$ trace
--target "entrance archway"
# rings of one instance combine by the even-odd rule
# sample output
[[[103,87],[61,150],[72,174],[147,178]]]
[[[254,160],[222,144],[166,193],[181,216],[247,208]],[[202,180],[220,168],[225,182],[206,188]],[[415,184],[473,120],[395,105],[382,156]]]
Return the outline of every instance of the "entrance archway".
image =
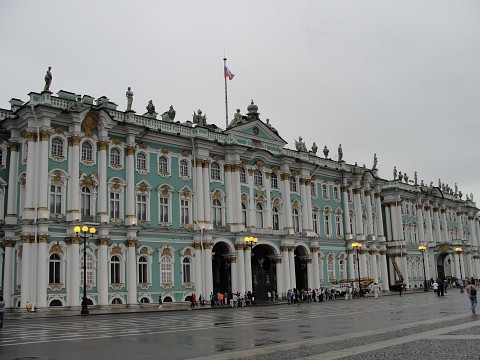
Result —
[[[295,265],[295,270],[296,288],[300,290],[300,291],[304,289],[308,289],[307,261],[308,255],[306,249],[302,246],[297,246],[294,251]]]
[[[268,292],[277,291],[276,264],[273,257],[274,253],[274,249],[268,245],[260,244],[254,247],[252,251],[251,263],[252,267],[252,289],[256,300],[268,300]]]
[[[224,242],[219,242],[214,245],[212,252],[212,264],[213,286],[213,293],[223,293],[227,292],[229,293],[232,291],[231,286],[231,267],[230,262],[228,258],[229,250],[228,246]]]

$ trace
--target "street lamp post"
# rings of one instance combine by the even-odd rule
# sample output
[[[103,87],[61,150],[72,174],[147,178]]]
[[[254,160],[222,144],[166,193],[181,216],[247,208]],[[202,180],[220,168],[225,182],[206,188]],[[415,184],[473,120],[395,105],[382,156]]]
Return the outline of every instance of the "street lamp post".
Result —
[[[456,247],[455,250],[456,254],[457,253],[459,262],[460,276],[460,280],[463,282],[462,278],[463,279],[461,263],[461,254],[463,250],[461,247]],[[464,288],[462,284],[461,286],[461,293],[465,292],[464,291]]]
[[[354,242],[353,244],[352,242],[352,247],[356,250],[358,277],[358,282],[359,292],[358,297],[362,296],[363,293],[362,293],[360,272],[360,265],[359,256],[359,252],[362,246],[362,244],[358,242]]]
[[[258,238],[252,236],[250,237],[245,237],[245,239],[244,239],[247,245],[251,247],[249,248],[252,249],[258,242],[259,241]]]
[[[428,289],[426,275],[425,262],[424,253],[426,250],[427,249],[425,245],[420,245],[418,248],[419,250],[422,254],[423,269],[424,275],[424,292],[428,292]]]
[[[96,232],[96,229],[93,227],[89,228],[89,227],[84,225],[83,227],[77,226],[74,229],[75,234],[76,232],[77,237],[80,237],[80,232],[82,235],[84,243],[83,250],[83,295],[82,304],[81,315],[88,315],[89,313],[88,307],[86,289],[87,291],[86,276],[86,244],[87,234],[89,233],[92,238]]]

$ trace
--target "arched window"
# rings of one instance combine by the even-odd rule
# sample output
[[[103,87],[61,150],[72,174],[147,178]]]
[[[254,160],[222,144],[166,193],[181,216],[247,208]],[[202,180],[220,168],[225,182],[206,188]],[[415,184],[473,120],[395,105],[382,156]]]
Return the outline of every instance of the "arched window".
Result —
[[[278,207],[274,206],[272,210],[272,220],[273,230],[279,230],[280,228],[280,222],[279,211]]]
[[[223,226],[223,209],[220,200],[216,199],[214,199],[212,203],[213,211],[213,219],[212,217],[213,225],[216,226]]]
[[[256,227],[261,229],[262,228],[264,227],[263,218],[263,206],[261,203],[257,203],[256,206]]]
[[[245,227],[247,226],[247,217],[248,219],[247,212],[247,208],[245,204],[245,203],[242,202],[241,206],[242,208],[242,221]]]
[[[291,176],[289,180],[290,187],[290,191],[293,192],[297,192],[297,181],[295,177]]]
[[[84,216],[92,216],[91,207],[91,199],[92,201],[91,194],[91,190],[87,187],[83,186],[81,190],[81,215]]]
[[[82,144],[81,155],[82,153],[82,160],[87,161],[93,161],[93,146],[91,142],[89,141],[84,141]]]
[[[240,170],[240,183],[246,184],[247,183],[246,170],[244,167],[241,167]]]
[[[338,186],[334,186],[333,190],[334,200],[336,201],[340,201],[340,190]]]
[[[161,272],[160,276],[162,285],[163,284],[173,284],[173,278],[172,274],[173,268],[173,264],[171,256],[166,255],[161,258]]]
[[[292,223],[294,232],[296,233],[300,232],[300,227],[299,210],[296,208],[292,208]]]
[[[324,211],[324,232],[326,237],[330,237],[332,233],[331,228],[331,212],[330,208],[326,207]]]
[[[49,284],[60,284],[61,282],[61,259],[59,255],[55,253],[51,255],[50,254],[49,263]]]
[[[183,260],[182,268],[183,270],[183,283],[190,283],[191,281],[191,262],[190,258],[186,257]]]
[[[121,152],[119,148],[118,147],[114,147],[110,149],[110,165],[113,166],[120,166],[121,164]]]
[[[116,284],[121,283],[121,267],[120,258],[115,255],[111,257],[110,266],[110,281],[112,284]]]
[[[54,157],[63,157],[64,153],[64,141],[62,138],[58,137],[54,137],[51,142],[51,156]]]
[[[340,280],[343,280],[347,278],[346,273],[346,261],[345,261],[342,256],[341,259],[339,261],[339,276]]]
[[[211,165],[210,169],[211,171],[211,179],[214,180],[221,180],[221,173],[220,166],[218,162],[212,162]]]
[[[180,162],[180,175],[182,178],[186,178],[189,177],[189,164],[187,160],[186,159],[182,159]]]
[[[312,214],[313,229],[314,231],[317,235],[320,234],[319,228],[318,215],[318,208],[314,208]]]
[[[139,259],[138,262],[138,282],[141,283],[149,283],[148,270],[148,261],[147,257],[142,255]]]
[[[328,257],[327,266],[328,277],[330,281],[333,280],[335,280],[335,262],[334,257],[331,253]]]
[[[271,186],[272,189],[278,189],[278,178],[276,173],[272,173],[270,178]]]
[[[145,170],[147,169],[146,160],[146,154],[142,152],[138,152],[140,153],[137,153],[137,157],[136,161],[137,165],[137,170]]]
[[[162,223],[169,223],[169,197],[168,195],[164,195],[162,194],[159,198],[159,222]]]
[[[263,185],[263,174],[261,170],[257,169],[255,169],[254,172],[254,185],[260,187],[264,186]]]
[[[161,174],[167,174],[168,172],[168,158],[164,156],[160,156],[158,160],[158,172]]]
[[[322,197],[323,199],[328,200],[329,198],[328,185],[326,184],[322,184]]]
[[[341,237],[343,234],[342,213],[336,213],[335,216],[335,232],[337,237]]]

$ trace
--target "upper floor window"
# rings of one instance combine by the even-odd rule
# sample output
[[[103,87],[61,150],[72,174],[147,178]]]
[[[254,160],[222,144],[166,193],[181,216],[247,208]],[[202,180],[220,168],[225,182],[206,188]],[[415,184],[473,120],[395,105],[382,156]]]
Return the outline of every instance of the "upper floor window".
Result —
[[[311,197],[315,198],[317,195],[316,183],[313,181],[310,183]]]
[[[163,284],[173,284],[173,264],[172,257],[170,256],[163,256],[161,259],[161,272],[160,276],[162,285]]]
[[[270,178],[271,186],[272,189],[278,189],[278,178],[276,173],[272,173]]]
[[[291,176],[289,180],[290,187],[290,191],[293,192],[297,192],[297,181],[295,177]]]
[[[241,167],[240,170],[240,183],[246,184],[247,183],[246,170],[244,167]]]
[[[49,262],[49,284],[60,284],[61,282],[61,259],[59,255],[55,253],[54,253],[50,255]]]
[[[334,186],[333,190],[334,200],[336,201],[340,201],[340,190],[338,186]]]
[[[138,263],[138,282],[141,283],[149,283],[148,268],[148,260],[146,256],[143,255],[139,258]]]
[[[261,170],[257,169],[255,169],[254,172],[254,185],[260,187],[264,186],[263,185],[263,174]]]
[[[121,152],[119,148],[118,147],[114,147],[110,149],[110,165],[113,167],[121,166]]]
[[[160,156],[158,160],[158,170],[160,174],[166,174],[169,172],[168,165],[168,158],[165,156]]]
[[[120,258],[115,255],[111,257],[110,268],[110,282],[114,284],[121,283],[121,271],[120,273],[121,267]]]
[[[137,170],[147,170],[147,158],[145,153],[143,152],[138,152],[137,155],[136,164],[137,162]]]
[[[53,214],[62,214],[62,187],[58,185],[52,185],[54,184],[50,185],[50,213]]]
[[[218,162],[212,162],[210,167],[211,179],[214,180],[221,180],[221,171],[220,166]]]
[[[93,146],[91,142],[87,140],[88,141],[83,141],[82,144],[81,152],[82,160],[87,161],[93,161]]]
[[[328,200],[329,198],[328,185],[326,184],[322,184],[322,197],[323,199]]]
[[[189,257],[185,257],[183,260],[182,268],[183,276],[183,283],[190,283],[192,280],[191,271],[192,273],[192,265],[191,267],[192,262],[190,258]]]
[[[189,176],[189,164],[187,160],[186,159],[182,159],[181,161],[180,159],[180,177],[184,178],[188,178]]]
[[[64,155],[64,141],[62,138],[58,137],[54,137],[51,141],[51,156],[54,157],[63,157]]]

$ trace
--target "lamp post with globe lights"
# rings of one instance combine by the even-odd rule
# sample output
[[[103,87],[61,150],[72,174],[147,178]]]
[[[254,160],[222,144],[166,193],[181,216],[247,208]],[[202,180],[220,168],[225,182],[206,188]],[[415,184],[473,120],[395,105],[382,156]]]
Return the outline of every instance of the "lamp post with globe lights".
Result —
[[[427,248],[425,245],[421,245],[417,247],[422,254],[423,269],[424,275],[424,292],[428,292],[428,289],[426,275],[425,263],[424,252],[425,252]]]
[[[86,246],[87,234],[89,233],[92,239],[96,232],[96,229],[93,227],[89,228],[89,227],[84,225],[83,227],[77,226],[73,229],[78,238],[83,236],[83,293],[82,304],[81,315],[89,315],[86,290],[87,292],[86,275]]]
[[[359,290],[358,297],[362,296],[363,295],[361,286],[360,269],[360,263],[359,254],[361,247],[362,249],[362,244],[358,242],[354,242],[353,244],[352,242],[352,246],[356,251],[357,264],[358,276],[358,286]]]
[[[460,279],[462,283],[461,284],[461,293],[463,293],[464,292],[463,279],[461,263],[461,255],[463,251],[464,250],[460,247],[456,247],[455,250],[455,252],[458,256],[459,265],[460,273]]]

